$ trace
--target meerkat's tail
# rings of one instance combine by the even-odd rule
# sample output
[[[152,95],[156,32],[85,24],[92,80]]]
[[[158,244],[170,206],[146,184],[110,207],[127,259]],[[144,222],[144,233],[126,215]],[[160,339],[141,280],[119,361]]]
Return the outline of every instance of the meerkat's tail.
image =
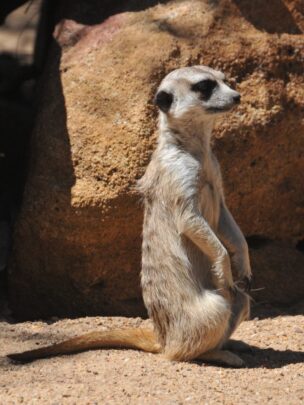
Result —
[[[148,352],[157,353],[161,352],[161,346],[157,341],[156,337],[152,330],[145,328],[133,328],[131,329],[119,329],[107,331],[93,332],[82,335],[78,337],[72,338],[62,342],[33,350],[18,353],[10,354],[6,356],[15,361],[22,362],[29,362],[37,359],[55,356],[65,354],[70,354],[90,350],[105,348],[121,348],[136,349]]]

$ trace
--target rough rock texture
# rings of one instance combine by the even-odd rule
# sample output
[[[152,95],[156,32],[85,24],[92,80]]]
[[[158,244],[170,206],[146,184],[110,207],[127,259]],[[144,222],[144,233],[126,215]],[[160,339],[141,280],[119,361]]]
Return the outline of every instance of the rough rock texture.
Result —
[[[12,405],[21,403],[30,405],[35,404],[69,405],[80,404],[129,404],[134,405],[177,404],[262,405],[299,405],[304,403],[304,354],[303,350],[304,330],[304,317],[300,315],[291,317],[285,315],[273,319],[253,320],[242,324],[234,337],[252,345],[253,353],[241,355],[247,364],[247,368],[239,369],[224,368],[203,364],[199,362],[186,363],[170,362],[160,356],[131,350],[101,350],[37,361],[30,364],[20,365],[13,364],[4,356],[9,353],[24,350],[54,342],[91,330],[105,330],[109,328],[139,326],[143,323],[140,319],[112,318],[83,318],[75,320],[61,320],[57,322],[27,322],[12,325],[0,319],[0,367],[1,371],[0,388],[1,404]]]
[[[270,2],[243,0],[186,0],[165,2],[139,1],[102,2],[78,0],[65,2],[60,10],[52,47],[44,76],[40,111],[32,141],[31,166],[21,214],[16,229],[14,250],[10,271],[11,306],[20,317],[35,317],[53,314],[139,314],[143,312],[139,283],[142,210],[135,188],[136,181],[143,173],[155,144],[156,112],[152,104],[153,95],[162,77],[176,67],[194,64],[205,64],[224,71],[234,80],[242,95],[242,105],[216,127],[215,150],[222,166],[228,205],[250,242],[256,287],[266,287],[255,294],[256,300],[295,301],[303,295],[304,187],[303,182],[304,154],[304,81],[303,77],[304,55],[304,2],[300,0],[286,0]]]

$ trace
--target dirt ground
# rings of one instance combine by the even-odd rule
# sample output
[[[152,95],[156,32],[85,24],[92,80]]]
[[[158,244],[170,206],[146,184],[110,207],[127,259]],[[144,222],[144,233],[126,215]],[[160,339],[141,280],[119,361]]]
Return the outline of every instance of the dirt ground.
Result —
[[[115,327],[138,326],[146,322],[139,318],[134,319],[107,317],[94,317],[59,320],[55,318],[49,321],[14,323],[3,318],[0,321],[0,404],[94,404],[215,404],[276,404],[301,405],[304,401],[304,318],[302,310],[295,315],[288,315],[268,310],[253,319],[242,324],[234,337],[245,341],[253,346],[253,353],[242,355],[248,366],[242,369],[221,368],[196,362],[188,363],[169,362],[160,356],[129,350],[101,350],[49,359],[39,360],[31,364],[21,365],[14,364],[5,357],[7,353],[29,349],[94,329],[104,330]]]

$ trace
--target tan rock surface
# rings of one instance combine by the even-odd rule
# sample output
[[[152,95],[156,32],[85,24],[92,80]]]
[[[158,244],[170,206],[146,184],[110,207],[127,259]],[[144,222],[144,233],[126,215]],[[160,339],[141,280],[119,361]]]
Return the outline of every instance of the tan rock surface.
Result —
[[[238,110],[228,116],[216,129],[215,151],[222,165],[228,205],[247,236],[258,235],[266,240],[281,240],[288,255],[266,262],[269,252],[263,245],[255,262],[263,255],[263,270],[255,265],[256,287],[266,287],[263,298],[278,301],[294,301],[304,290],[302,253],[295,251],[295,244],[304,239],[304,199],[303,195],[304,145],[304,88],[303,71],[304,59],[303,32],[304,26],[303,1],[285,0],[266,6],[259,0],[253,9],[250,1],[231,0],[215,1],[173,1],[163,4],[147,2],[154,7],[145,8],[145,2],[124,3],[113,11],[95,1],[79,1],[63,5],[55,32],[56,42],[52,47],[43,82],[42,99],[32,144],[30,169],[23,207],[16,229],[14,251],[10,272],[11,304],[16,314],[23,317],[36,317],[54,314],[143,314],[139,284],[142,209],[134,188],[136,181],[143,173],[155,144],[156,112],[152,104],[153,95],[162,77],[176,67],[193,64],[206,64],[225,71],[228,77],[235,79],[243,101]],[[276,294],[266,292],[276,287],[275,275],[279,263],[283,283],[291,283],[287,296],[284,288],[278,288]],[[287,270],[293,250],[300,260],[293,260],[292,279]]]
[[[0,403],[7,405],[23,403],[28,405],[37,404],[67,405],[74,404],[150,404],[194,404],[249,405],[253,404],[286,405],[298,405],[304,402],[304,316],[282,316],[272,319],[254,320],[243,323],[235,336],[253,345],[253,354],[242,355],[247,364],[247,368],[241,369],[222,368],[198,363],[185,363],[169,362],[160,356],[129,350],[114,350],[92,351],[75,355],[42,360],[27,365],[14,365],[4,356],[9,352],[18,351],[55,341],[87,331],[117,327],[138,326],[142,323],[141,319],[111,318],[85,318],[73,320],[61,320],[50,324],[43,322],[28,322],[17,324],[10,324],[2,320],[0,324],[0,367],[1,371],[0,388]]]

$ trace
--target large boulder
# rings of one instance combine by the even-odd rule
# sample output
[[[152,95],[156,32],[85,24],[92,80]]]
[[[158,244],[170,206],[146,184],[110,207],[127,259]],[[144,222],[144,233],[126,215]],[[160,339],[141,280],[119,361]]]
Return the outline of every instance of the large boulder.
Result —
[[[224,71],[236,84],[242,95],[242,103],[238,110],[226,117],[217,127],[214,147],[222,167],[228,206],[249,239],[256,287],[266,288],[255,293],[256,300],[283,302],[295,301],[303,296],[304,184],[304,121],[303,37],[304,21],[302,0],[271,2],[266,6],[264,1],[235,0],[179,0],[161,3],[157,1],[107,2],[78,0],[65,2],[58,11],[59,17],[43,79],[40,108],[32,141],[30,167],[22,209],[16,228],[10,271],[11,306],[18,316],[31,318],[51,315],[114,314],[144,314],[139,283],[142,206],[135,188],[136,182],[143,174],[155,145],[157,116],[152,101],[156,88],[163,76],[174,68],[195,64],[205,64]]]

